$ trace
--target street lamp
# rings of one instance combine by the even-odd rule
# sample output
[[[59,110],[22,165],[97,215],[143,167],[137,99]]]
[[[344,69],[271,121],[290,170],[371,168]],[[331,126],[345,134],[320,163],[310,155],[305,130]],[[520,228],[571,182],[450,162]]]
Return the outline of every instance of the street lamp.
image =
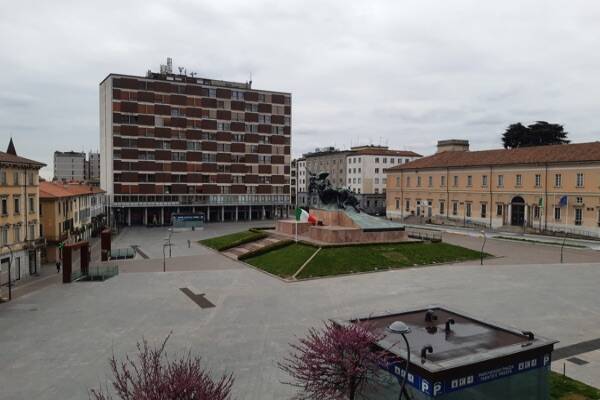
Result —
[[[483,265],[484,252],[484,248],[486,243],[486,238],[487,240],[486,234],[484,230],[481,230],[481,232],[483,236],[483,242],[480,255],[480,265]]]
[[[5,248],[4,247],[8,248],[9,252],[10,252],[10,256],[8,264],[8,282],[9,298],[9,302],[12,298],[12,287],[11,270],[11,266],[14,258],[12,248],[7,244],[6,244],[1,247]]]
[[[410,328],[403,322],[401,321],[395,321],[389,325],[388,330],[392,333],[396,334],[400,334],[404,340],[407,348],[407,357],[405,369],[400,389],[399,400],[401,400],[404,392],[405,392],[405,386],[408,374],[408,370],[410,362],[410,348],[409,343],[405,335],[411,332]],[[406,397],[408,398],[408,394]]]

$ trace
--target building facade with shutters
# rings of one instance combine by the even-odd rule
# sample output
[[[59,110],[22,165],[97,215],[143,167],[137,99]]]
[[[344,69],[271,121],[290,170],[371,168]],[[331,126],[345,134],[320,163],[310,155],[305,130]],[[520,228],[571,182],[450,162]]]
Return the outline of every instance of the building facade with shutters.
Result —
[[[0,290],[2,297],[9,279],[8,270],[8,264],[11,263],[11,281],[18,280],[25,276],[38,274],[41,264],[41,252],[44,246],[44,242],[40,235],[39,204],[39,171],[45,164],[18,156],[11,138],[10,143],[6,152],[0,152]]]
[[[462,141],[440,141],[437,154],[387,169],[387,217],[402,220],[409,216],[416,216],[433,222],[496,228],[512,226],[533,230],[567,232],[589,236],[600,236],[600,142],[530,147],[525,148],[476,151],[469,151],[468,142]]]
[[[220,81],[172,73],[163,69],[160,73],[149,72],[145,77],[111,74],[100,83],[101,187],[107,192],[112,222],[123,224],[169,224],[173,213],[203,213],[208,221],[269,218],[286,213],[290,203],[291,93],[253,89],[250,83]]]

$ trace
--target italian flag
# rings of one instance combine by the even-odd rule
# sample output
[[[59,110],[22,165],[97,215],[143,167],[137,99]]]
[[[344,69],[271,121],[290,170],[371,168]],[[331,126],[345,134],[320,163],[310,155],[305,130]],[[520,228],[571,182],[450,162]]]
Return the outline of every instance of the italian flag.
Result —
[[[298,207],[295,211],[295,217],[296,221],[301,222],[308,222],[312,224],[316,223],[316,218],[308,213],[307,211],[303,209]]]

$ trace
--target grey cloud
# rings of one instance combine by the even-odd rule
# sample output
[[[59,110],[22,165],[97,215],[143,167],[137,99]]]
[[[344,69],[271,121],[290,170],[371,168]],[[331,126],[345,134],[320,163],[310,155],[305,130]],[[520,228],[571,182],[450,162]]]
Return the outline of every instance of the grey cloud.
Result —
[[[540,119],[563,123],[574,141],[595,140],[598,130],[597,95],[600,91],[600,55],[596,51],[600,46],[600,3],[578,0],[568,2],[533,0],[511,0],[493,4],[474,0],[426,1],[421,0],[364,2],[360,1],[228,1],[184,0],[169,2],[149,0],[80,2],[63,0],[50,2],[24,1],[0,3],[0,37],[11,39],[0,41],[0,120],[0,149],[13,133],[19,153],[51,164],[53,150],[98,149],[98,83],[109,73],[144,74],[147,69],[157,69],[168,55],[179,65],[210,78],[246,81],[252,72],[254,87],[293,92],[293,151],[296,156],[319,146],[380,142],[426,154],[434,152],[436,140],[453,137],[470,139],[474,149],[500,146],[499,135],[508,124],[518,121],[528,122]]]

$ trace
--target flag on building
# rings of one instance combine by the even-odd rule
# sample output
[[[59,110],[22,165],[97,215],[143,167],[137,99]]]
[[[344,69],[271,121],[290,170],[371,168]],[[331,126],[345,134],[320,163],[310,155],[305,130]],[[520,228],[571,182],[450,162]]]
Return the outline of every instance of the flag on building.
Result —
[[[568,197],[569,196],[565,195],[560,198],[559,205],[560,207],[564,207],[568,205]]]

